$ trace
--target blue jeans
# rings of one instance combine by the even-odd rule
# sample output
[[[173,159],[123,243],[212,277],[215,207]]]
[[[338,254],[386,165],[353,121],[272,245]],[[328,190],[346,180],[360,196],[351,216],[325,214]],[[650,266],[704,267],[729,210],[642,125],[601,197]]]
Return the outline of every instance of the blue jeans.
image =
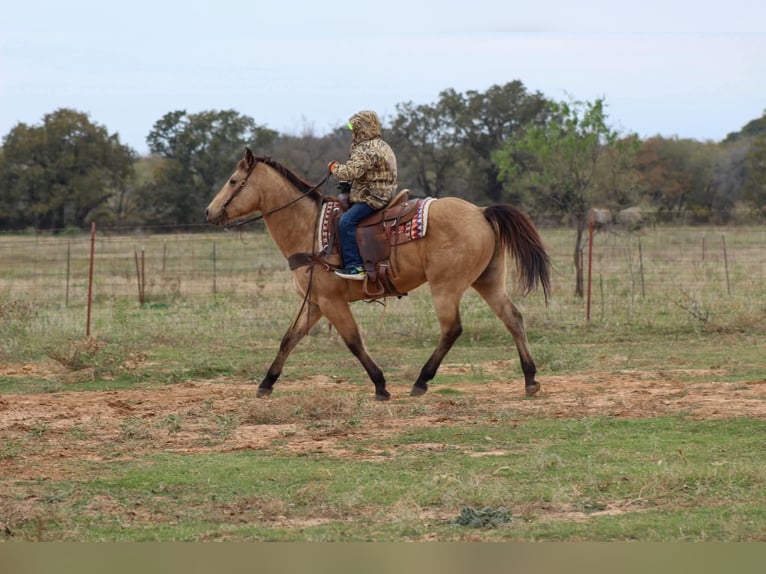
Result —
[[[346,269],[363,265],[356,239],[356,230],[357,226],[361,220],[377,211],[365,203],[354,203],[341,217],[339,223],[339,231],[343,264]]]

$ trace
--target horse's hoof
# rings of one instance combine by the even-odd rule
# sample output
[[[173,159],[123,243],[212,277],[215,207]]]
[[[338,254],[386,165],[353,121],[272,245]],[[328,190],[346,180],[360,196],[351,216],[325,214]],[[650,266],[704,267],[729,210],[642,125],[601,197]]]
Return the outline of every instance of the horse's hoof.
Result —
[[[410,395],[412,397],[418,397],[424,395],[427,391],[428,390],[427,386],[425,387],[414,385],[411,390]]]
[[[261,398],[266,397],[272,393],[273,392],[273,388],[267,387],[260,387],[257,389],[256,396],[257,398]]]
[[[383,393],[376,393],[375,396],[375,400],[378,401],[386,401],[390,400],[391,396],[389,392],[384,390]]]
[[[531,397],[534,396],[540,391],[541,387],[539,383],[535,382],[534,383],[525,387],[525,392],[527,397]]]

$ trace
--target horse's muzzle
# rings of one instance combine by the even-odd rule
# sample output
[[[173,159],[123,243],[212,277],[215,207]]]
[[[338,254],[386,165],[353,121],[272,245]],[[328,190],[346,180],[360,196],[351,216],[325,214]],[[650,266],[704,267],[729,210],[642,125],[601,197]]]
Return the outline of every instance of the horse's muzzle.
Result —
[[[220,211],[215,214],[211,214],[210,208],[205,208],[205,218],[207,222],[216,225],[220,225],[224,218],[224,212]]]

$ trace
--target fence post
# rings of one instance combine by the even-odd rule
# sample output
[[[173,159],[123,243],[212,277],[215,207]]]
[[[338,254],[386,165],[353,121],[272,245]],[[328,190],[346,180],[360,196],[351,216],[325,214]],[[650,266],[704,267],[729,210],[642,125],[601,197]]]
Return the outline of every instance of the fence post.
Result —
[[[141,252],[141,304],[145,303],[145,249],[142,245]]]
[[[731,289],[730,284],[729,269],[727,253],[726,245],[725,236],[726,235],[722,234],[722,243],[724,260],[725,266],[725,270],[727,290],[728,295],[731,296]]]
[[[67,250],[66,273],[66,280],[65,303],[65,307],[69,306],[70,280],[71,258],[71,241],[67,241]]]
[[[642,300],[645,299],[645,290],[644,269],[643,265],[642,248],[641,239],[639,236],[638,240],[639,256],[639,263],[640,273],[642,292]]]
[[[605,301],[604,290],[603,277],[602,273],[599,273],[599,285],[600,289],[601,309],[601,319],[603,322],[605,315]]]
[[[141,255],[141,262],[139,267],[138,251],[134,249],[134,255],[136,271],[138,291],[139,300],[139,304],[143,305],[145,300],[144,295],[145,278],[144,271],[144,249],[142,246]]]
[[[96,224],[93,220],[91,227],[90,264],[89,269],[87,309],[86,330],[86,337],[90,337],[91,327],[92,295],[93,293],[93,274],[94,268],[95,246],[95,240]]]
[[[592,268],[593,241],[594,227],[594,216],[592,208],[589,214],[589,240],[588,263],[587,291],[586,314],[586,322],[590,323],[591,311]]]
[[[214,240],[213,245],[212,260],[213,270],[212,268],[213,274],[213,292],[214,296],[217,292],[216,279],[216,262],[217,256],[216,247],[216,243]]]

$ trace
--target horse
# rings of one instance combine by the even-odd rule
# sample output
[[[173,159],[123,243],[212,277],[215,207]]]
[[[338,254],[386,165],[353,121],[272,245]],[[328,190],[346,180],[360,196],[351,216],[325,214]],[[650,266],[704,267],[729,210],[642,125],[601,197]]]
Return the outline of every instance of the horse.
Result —
[[[537,370],[527,338],[523,317],[506,292],[507,254],[516,259],[516,286],[525,295],[541,286],[547,303],[550,293],[550,260],[537,229],[527,214],[505,203],[481,208],[456,196],[431,199],[429,208],[427,233],[424,237],[396,247],[397,276],[391,282],[402,295],[428,282],[440,327],[439,343],[422,368],[409,394],[414,397],[425,394],[442,361],[462,332],[459,308],[462,297],[470,286],[477,291],[503,323],[514,339],[525,381],[525,395],[531,397],[540,391],[541,385],[535,378]],[[338,277],[331,270],[339,261],[339,254],[333,254],[325,261],[316,244],[317,221],[325,198],[313,185],[270,157],[255,156],[248,147],[233,173],[204,211],[207,222],[220,227],[231,228],[262,218],[272,239],[283,256],[289,260],[297,254],[307,255],[308,268],[293,269],[293,280],[302,302],[282,340],[278,352],[257,389],[257,398],[271,394],[289,355],[322,317],[326,318],[361,364],[375,387],[374,399],[384,401],[391,398],[383,372],[367,351],[350,306],[351,302],[367,299],[361,282]]]

